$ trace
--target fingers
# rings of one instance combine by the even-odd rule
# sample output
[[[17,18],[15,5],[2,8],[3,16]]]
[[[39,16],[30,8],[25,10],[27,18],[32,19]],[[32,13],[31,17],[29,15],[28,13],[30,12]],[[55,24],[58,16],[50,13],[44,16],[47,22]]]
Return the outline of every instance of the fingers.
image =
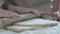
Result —
[[[14,6],[10,6],[10,10],[15,11],[22,14],[23,13],[33,13],[39,16],[40,16],[40,10],[34,9],[23,7]],[[12,7],[13,7],[13,8],[12,9]]]
[[[40,11],[35,9],[28,8],[24,7],[20,7],[11,5],[7,5],[10,7],[8,9],[12,11],[15,11],[21,13],[28,13],[32,12],[35,13],[35,14],[40,16]]]
[[[36,9],[32,9],[34,10],[32,12],[37,15],[40,16],[41,16],[41,11]]]
[[[27,8],[23,8],[25,12],[30,13],[32,13],[39,16],[41,15],[41,11],[36,9]]]
[[[5,10],[4,9],[0,9],[0,17],[5,17],[16,18],[20,16],[20,15],[14,12]]]

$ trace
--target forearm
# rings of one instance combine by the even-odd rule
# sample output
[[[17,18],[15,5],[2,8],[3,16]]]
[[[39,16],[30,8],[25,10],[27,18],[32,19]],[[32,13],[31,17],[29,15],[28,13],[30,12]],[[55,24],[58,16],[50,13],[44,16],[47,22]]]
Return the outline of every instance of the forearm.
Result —
[[[5,4],[4,7],[4,8],[8,10],[17,12],[21,13],[24,12],[22,13],[28,13],[32,11],[24,11],[25,9],[29,10],[31,8],[24,7],[20,7],[9,4]],[[21,12],[21,11],[22,11],[22,12]]]
[[[60,18],[59,17],[57,13],[60,13],[58,12],[59,6],[59,0],[53,0],[53,7],[51,13],[52,17],[56,20]]]
[[[53,0],[53,5],[52,12],[56,12],[58,10],[59,6],[59,0]]]
[[[39,16],[41,15],[41,11],[36,9],[33,9],[25,7],[20,7],[12,5],[9,5],[8,3],[7,9],[11,11],[14,11],[21,14],[28,13],[32,13]]]
[[[10,11],[3,9],[0,8],[0,17],[5,18],[16,18],[20,17],[20,14],[19,14],[15,12]]]

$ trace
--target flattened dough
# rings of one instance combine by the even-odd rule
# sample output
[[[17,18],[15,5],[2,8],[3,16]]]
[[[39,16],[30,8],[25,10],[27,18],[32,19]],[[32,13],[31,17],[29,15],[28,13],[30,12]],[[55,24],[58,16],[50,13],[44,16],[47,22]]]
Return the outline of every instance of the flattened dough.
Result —
[[[60,22],[48,20],[36,18],[37,19],[33,19],[21,22],[16,23],[13,25],[22,26],[44,26],[45,27],[50,26],[54,26],[58,24]]]
[[[14,32],[23,32],[27,30],[32,30],[33,28],[34,27],[29,27],[17,26],[9,26],[5,28],[7,29]]]

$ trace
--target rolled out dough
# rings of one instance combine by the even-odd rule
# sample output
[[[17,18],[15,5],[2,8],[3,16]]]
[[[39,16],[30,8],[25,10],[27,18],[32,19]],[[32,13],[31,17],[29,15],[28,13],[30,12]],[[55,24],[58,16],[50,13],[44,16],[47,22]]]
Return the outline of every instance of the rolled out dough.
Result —
[[[17,26],[9,26],[5,28],[7,29],[14,32],[23,32],[27,30],[32,30],[33,28],[34,27],[29,27]]]
[[[58,24],[60,22],[48,20],[36,18],[37,19],[32,19],[25,21],[16,23],[13,25],[22,26],[41,26],[45,27],[54,26]]]

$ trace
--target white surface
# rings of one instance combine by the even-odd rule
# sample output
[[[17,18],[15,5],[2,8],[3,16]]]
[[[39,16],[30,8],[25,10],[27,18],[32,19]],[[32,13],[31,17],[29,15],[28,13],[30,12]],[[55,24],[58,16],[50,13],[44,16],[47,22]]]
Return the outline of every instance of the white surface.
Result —
[[[26,31],[20,34],[60,34],[60,24],[58,25],[57,26],[48,28],[41,30],[30,31]]]
[[[37,30],[32,30],[34,31],[29,30],[28,32],[28,30],[24,32],[20,33],[17,33],[6,30],[0,29],[0,34],[60,34],[60,23],[57,24],[59,25],[52,27],[46,28],[44,28],[40,29],[42,28],[37,28]],[[45,24],[47,23],[43,23],[46,21],[47,22],[55,22],[57,21],[53,21],[47,20],[47,21],[42,19],[40,20],[44,20],[43,21],[41,24]],[[21,27],[18,26],[17,28],[19,29]],[[13,25],[12,27],[14,28]],[[38,19],[38,21],[39,21],[39,20]],[[15,28],[16,28],[16,27],[15,26]],[[24,28],[24,27],[23,26],[23,28]]]
[[[2,29],[0,29],[0,34],[19,34],[11,31],[10,31]]]
[[[60,34],[60,23],[56,26],[52,27],[41,30],[37,29],[39,30],[30,31],[26,31],[21,33],[18,33],[19,34]],[[11,32],[6,30],[1,30],[0,28],[0,34],[17,34],[17,33]]]
[[[16,23],[14,24],[20,25],[18,24],[23,25],[37,25],[42,24],[42,25],[46,24],[57,23],[59,22],[55,21],[54,21],[42,19],[35,18],[37,19],[33,19],[21,22]]]

